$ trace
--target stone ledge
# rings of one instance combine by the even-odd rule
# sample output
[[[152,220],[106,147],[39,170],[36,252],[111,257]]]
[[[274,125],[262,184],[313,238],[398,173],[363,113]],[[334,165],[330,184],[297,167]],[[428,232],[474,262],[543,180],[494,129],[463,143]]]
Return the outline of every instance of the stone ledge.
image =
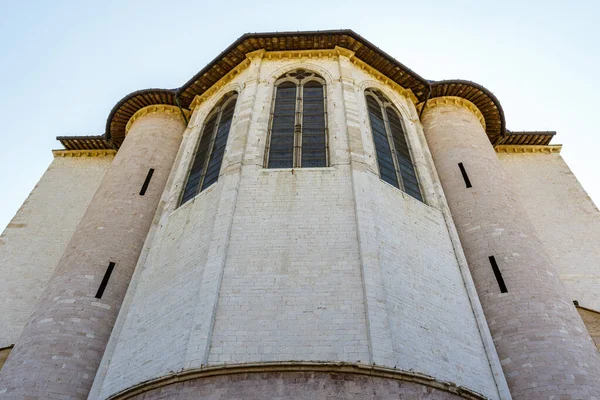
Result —
[[[345,48],[338,46],[332,49],[321,49],[309,50],[267,51],[263,48],[246,54],[246,59],[239,64],[203,93],[200,95],[196,95],[189,107],[192,110],[223,87],[242,71],[250,65],[251,60],[265,59],[272,60],[295,59],[293,60],[308,59],[327,58],[334,59],[340,56],[348,58],[353,64],[371,75],[383,84],[390,86],[396,90],[402,95],[408,98],[415,104],[419,101],[412,91],[401,86],[366,63],[356,57],[354,52]]]
[[[186,370],[143,382],[107,397],[106,400],[124,400],[176,383],[211,377],[242,374],[265,373],[318,372],[370,376],[414,383],[432,388],[458,396],[464,399],[475,400],[488,399],[485,396],[473,390],[449,382],[441,381],[435,378],[421,373],[371,365],[349,363],[315,362],[289,361],[291,362],[272,362],[222,365]]]
[[[81,150],[65,150],[59,149],[61,150],[52,150],[54,157],[99,157],[113,157],[116,155],[117,151],[113,149],[103,149]]]
[[[497,153],[560,153],[563,145],[498,145],[494,147],[494,148]]]
[[[125,128],[125,134],[127,134],[134,123],[138,119],[148,114],[161,112],[164,113],[173,114],[182,117],[182,113],[186,115],[184,116],[189,119],[191,112],[186,109],[180,109],[179,107],[170,105],[161,104],[159,105],[152,105],[144,107],[138,110],[129,120]]]
[[[472,112],[476,116],[483,127],[484,131],[486,130],[486,124],[485,119],[483,115],[477,106],[468,100],[455,96],[443,96],[429,99],[425,104],[425,108],[432,108],[441,105],[456,105],[468,110]],[[423,107],[423,103],[419,103],[417,106],[417,111],[420,113]]]

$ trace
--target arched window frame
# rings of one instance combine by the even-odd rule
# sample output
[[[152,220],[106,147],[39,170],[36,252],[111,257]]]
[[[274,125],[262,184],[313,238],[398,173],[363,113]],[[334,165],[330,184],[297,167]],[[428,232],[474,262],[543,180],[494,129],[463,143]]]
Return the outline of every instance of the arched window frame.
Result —
[[[209,165],[215,150],[215,143],[218,131],[222,121],[223,113],[232,102],[237,102],[238,96],[238,92],[235,91],[225,94],[204,119],[202,129],[196,142],[193,156],[189,164],[184,185],[180,195],[179,205],[182,205],[196,196],[201,192],[211,186],[218,181],[218,175],[216,180],[207,187],[203,187]],[[206,135],[210,135],[210,140],[208,146],[208,150],[202,164],[200,179],[194,190],[194,195],[184,198],[186,192],[188,188],[188,184],[193,167],[196,161],[202,140]],[[208,132],[207,125],[215,115],[216,119],[213,128]],[[235,117],[235,108],[237,103],[234,107],[231,122],[232,124]],[[231,124],[227,136],[227,142],[231,129]],[[219,167],[219,176],[222,165],[223,159]],[[223,157],[226,150],[226,146],[223,152]]]
[[[313,71],[302,68],[299,68],[288,72],[275,81],[273,90],[268,133],[264,159],[264,168],[279,168],[269,166],[269,159],[271,147],[271,142],[277,96],[277,90],[279,86],[285,83],[293,83],[296,87],[295,117],[294,124],[293,157],[292,168],[302,168],[302,147],[304,87],[311,82],[317,82],[322,86],[323,94],[324,142],[325,140],[325,158],[324,167],[330,166],[329,150],[328,114],[327,109],[327,87],[325,79]],[[308,76],[298,78],[296,77],[303,74],[308,74]]]
[[[403,115],[393,103],[382,93],[378,90],[373,88],[369,88],[365,90],[365,106],[367,110],[367,114],[369,114],[368,96],[376,101],[379,106],[382,115],[388,143],[391,152],[391,156],[394,166],[397,181],[400,189],[420,201],[424,203],[423,193],[417,169],[414,160],[414,155],[410,141],[408,137]],[[388,114],[388,108],[392,109],[397,115],[410,158],[410,163],[414,172],[419,197],[416,197],[407,192],[398,159],[398,154],[390,125]],[[382,176],[379,165],[379,161],[376,148],[375,147],[378,171],[381,179]],[[374,141],[373,128],[372,123],[369,115],[369,127]]]

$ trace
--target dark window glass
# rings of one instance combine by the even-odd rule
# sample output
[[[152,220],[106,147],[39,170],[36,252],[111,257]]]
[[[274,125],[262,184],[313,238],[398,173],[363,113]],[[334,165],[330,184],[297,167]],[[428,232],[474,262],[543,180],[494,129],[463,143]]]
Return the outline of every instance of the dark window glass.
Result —
[[[267,161],[267,168],[322,167],[327,166],[327,141],[326,132],[325,89],[320,77],[312,72],[299,69],[288,73],[284,77],[285,81],[278,85],[276,91],[272,118]]]
[[[296,106],[296,95],[297,89],[296,85],[290,82],[286,82],[278,86],[275,97],[275,104],[272,122],[269,155],[268,168],[293,168],[294,139],[295,110]]]
[[[413,163],[400,115],[392,106],[385,104],[390,102],[380,93],[368,89],[366,98],[372,132],[381,179],[404,191],[411,196],[423,202],[416,172]]]
[[[323,87],[319,82],[311,81],[304,85],[302,98],[303,102],[302,127],[302,152],[301,167],[322,167],[326,166],[326,139],[325,122],[324,99]]]
[[[399,188],[399,186],[393,161],[391,150],[386,130],[381,107],[377,101],[371,96],[367,96],[367,103],[372,133],[375,145],[376,155],[380,173],[381,179]]]
[[[205,167],[208,152],[214,131],[218,116],[218,113],[214,113],[205,124],[189,175],[182,197],[181,204],[185,203],[192,198],[198,193],[198,189],[203,171]]]
[[[216,106],[205,123],[183,193],[181,203],[182,204],[195,197],[198,192],[205,189],[217,181],[220,171],[226,145],[231,125],[236,102],[238,98],[231,99],[235,94],[226,97],[222,103],[225,107],[222,105]]]
[[[418,182],[414,168],[408,145],[406,141],[406,137],[400,118],[394,109],[387,106],[386,111],[392,136],[402,181],[406,192],[410,195],[421,201],[422,199],[419,189]]]
[[[209,160],[201,190],[205,189],[217,181],[220,171],[231,125],[236,102],[236,100],[232,100],[222,111],[212,150],[211,156]]]

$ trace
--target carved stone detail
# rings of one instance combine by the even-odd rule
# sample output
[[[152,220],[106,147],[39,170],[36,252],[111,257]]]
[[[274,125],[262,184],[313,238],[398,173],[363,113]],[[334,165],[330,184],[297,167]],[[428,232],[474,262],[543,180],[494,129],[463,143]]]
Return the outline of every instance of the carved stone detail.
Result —
[[[190,110],[177,108],[177,106],[160,104],[158,105],[152,105],[142,108],[135,113],[129,120],[127,124],[125,130],[126,135],[135,121],[143,116],[151,113],[155,113],[159,112],[176,114],[177,116],[181,116],[182,110],[188,120],[191,114]]]
[[[61,149],[57,150],[51,150],[55,158],[58,157],[105,157],[112,156],[116,155],[117,151],[113,149],[100,149],[78,150],[64,150]]]
[[[192,110],[222,88],[244,69],[250,65],[251,60],[261,59],[265,58],[269,60],[298,59],[328,58],[347,57],[354,65],[370,74],[380,82],[393,88],[401,94],[411,100],[415,105],[419,101],[412,91],[401,86],[361,60],[355,57],[355,53],[348,49],[338,46],[333,49],[307,50],[287,51],[266,51],[262,49],[245,54],[247,58],[202,94],[195,97],[190,105],[190,109]]]
[[[441,105],[446,105],[451,104],[460,106],[470,111],[475,114],[478,119],[485,130],[486,128],[485,119],[483,115],[479,109],[471,102],[465,99],[459,97],[453,96],[445,96],[429,99],[426,103],[426,108],[430,108]],[[421,103],[417,106],[417,110],[420,112],[423,106],[423,103]]]
[[[494,148],[497,153],[560,153],[563,145],[496,145]]]
[[[190,110],[193,110],[200,104],[217,92],[232,80],[235,76],[239,75],[242,71],[250,65],[252,60],[260,59],[264,57],[264,51],[261,55],[261,50],[257,50],[246,55],[247,57],[234,68],[204,92],[200,95],[196,95],[191,103],[189,107]]]

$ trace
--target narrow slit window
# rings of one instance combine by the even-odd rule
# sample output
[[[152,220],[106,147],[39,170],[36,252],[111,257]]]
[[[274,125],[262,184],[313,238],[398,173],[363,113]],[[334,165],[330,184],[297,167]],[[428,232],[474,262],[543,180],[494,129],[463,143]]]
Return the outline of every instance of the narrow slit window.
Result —
[[[207,118],[202,130],[201,135],[182,195],[180,205],[185,203],[210,186],[218,180],[231,127],[237,98],[237,93],[233,92],[224,96],[220,103],[213,109]]]
[[[142,196],[145,195],[147,189],[154,172],[154,170],[152,167],[148,172],[146,177],[139,194],[140,195]]]
[[[490,256],[489,259],[491,265],[498,284],[500,289],[501,293],[507,293],[508,291],[503,278],[500,270],[497,264],[494,256]]]
[[[463,163],[458,163],[459,168],[465,183],[467,189],[472,187],[470,180],[464,167]]]
[[[423,201],[417,173],[415,168],[403,123],[399,112],[383,94],[373,89],[368,89],[365,94],[372,134],[380,177],[384,181],[402,190],[419,201]]]
[[[265,168],[296,168],[323,167],[328,166],[326,110],[326,93],[323,79],[312,72],[299,69],[282,76],[276,83],[274,103],[272,113],[266,152],[265,163]]]
[[[102,296],[105,290],[109,280],[114,268],[115,264],[114,262],[110,262],[96,294],[95,297],[96,298],[100,299]]]

